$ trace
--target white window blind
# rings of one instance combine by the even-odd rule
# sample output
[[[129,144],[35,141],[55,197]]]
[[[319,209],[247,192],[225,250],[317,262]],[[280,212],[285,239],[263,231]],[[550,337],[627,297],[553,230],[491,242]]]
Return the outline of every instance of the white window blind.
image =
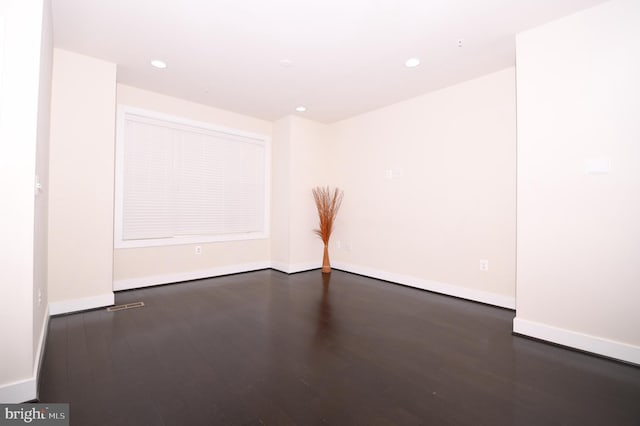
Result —
[[[256,238],[266,238],[267,226],[268,139],[264,137],[158,115],[123,107],[119,115],[117,151],[116,224],[116,247],[128,247]]]
[[[123,239],[132,240],[173,237],[174,232],[172,196],[172,138],[171,129],[157,125],[133,121],[128,121],[125,125],[126,140],[124,145],[123,208]]]

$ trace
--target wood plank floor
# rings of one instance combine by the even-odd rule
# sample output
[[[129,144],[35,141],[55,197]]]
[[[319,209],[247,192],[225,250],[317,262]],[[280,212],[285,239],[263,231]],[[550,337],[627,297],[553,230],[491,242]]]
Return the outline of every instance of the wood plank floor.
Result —
[[[146,307],[112,313],[99,310],[51,318],[39,390],[41,402],[70,402],[71,425],[420,425],[640,425],[640,368],[511,335],[513,312],[336,271],[327,279],[318,271],[289,275],[270,270],[117,293],[118,304],[143,301]]]

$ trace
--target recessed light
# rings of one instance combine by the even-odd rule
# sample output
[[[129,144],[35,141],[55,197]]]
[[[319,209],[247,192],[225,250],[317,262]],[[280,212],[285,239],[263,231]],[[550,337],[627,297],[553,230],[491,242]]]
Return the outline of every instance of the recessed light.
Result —
[[[420,66],[420,59],[416,58],[410,58],[405,62],[405,66],[409,68],[413,68],[418,66],[419,64]]]
[[[298,106],[297,108],[296,106],[296,111],[300,112],[304,112],[308,109],[306,107],[302,106]]]
[[[282,67],[288,68],[293,66],[293,61],[290,59],[281,59],[279,62]]]
[[[167,68],[167,64],[163,61],[159,60],[152,60],[151,63],[151,65],[155,67],[160,69],[164,69]]]

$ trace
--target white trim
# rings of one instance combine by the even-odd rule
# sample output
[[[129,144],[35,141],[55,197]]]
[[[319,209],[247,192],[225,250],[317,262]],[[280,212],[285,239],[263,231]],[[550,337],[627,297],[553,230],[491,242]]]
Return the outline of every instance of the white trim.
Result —
[[[6,384],[0,386],[0,403],[21,403],[35,399],[37,394],[37,380],[33,377],[30,378]]]
[[[44,354],[46,339],[48,333],[49,315],[49,309],[47,306],[44,316],[42,329],[39,337],[38,346],[35,355],[33,368],[31,377],[7,384],[0,385],[0,403],[20,403],[37,399],[38,380]]]
[[[263,269],[267,269],[271,267],[271,262],[266,261],[262,262],[258,262],[243,264],[232,265],[181,273],[157,275],[126,279],[116,280],[113,283],[113,290],[116,291],[147,287],[157,285],[181,282],[186,281],[213,277],[238,273],[248,272]]]
[[[293,264],[287,264],[283,262],[273,261],[271,263],[271,269],[277,270],[288,274],[292,274],[307,271],[321,268],[321,263],[317,262],[313,262]]]
[[[172,127],[181,128],[188,127],[188,130],[196,129],[205,132],[212,131],[236,135],[256,140],[258,144],[271,139],[267,134],[247,131],[225,126],[219,125],[211,122],[199,121],[176,115],[163,113],[152,110],[121,104],[117,104],[117,113],[122,119],[126,115],[138,116],[141,120],[146,120],[150,119],[164,121],[170,123]]]
[[[287,263],[283,262],[275,261],[271,261],[270,264],[270,268],[284,273],[290,273],[289,270],[289,266]]]
[[[513,332],[519,334],[551,342],[565,346],[624,361],[640,365],[640,346],[636,346],[574,331],[516,317],[513,321]]]
[[[259,240],[269,239],[269,232],[251,232],[253,233],[233,234],[205,235],[187,236],[180,236],[154,239],[140,240],[122,240],[114,242],[114,249],[131,248],[160,247],[180,245],[213,243],[220,242]],[[120,223],[120,228],[123,226]]]
[[[49,309],[50,315],[56,315],[103,307],[113,305],[115,301],[113,292],[110,292],[99,295],[88,297],[49,303]]]
[[[38,398],[37,389],[37,385],[39,382],[39,376],[41,369],[44,356],[46,341],[48,333],[48,328],[50,316],[50,310],[48,304],[47,306],[44,315],[42,328],[39,339],[38,344],[36,355],[36,361],[34,364],[34,375],[36,382],[36,392],[34,398]]]
[[[512,297],[485,291],[473,289],[451,284],[404,275],[373,269],[368,267],[336,262],[332,266],[337,269],[362,275],[404,285],[452,296],[474,301],[509,309],[515,309],[515,297]]]

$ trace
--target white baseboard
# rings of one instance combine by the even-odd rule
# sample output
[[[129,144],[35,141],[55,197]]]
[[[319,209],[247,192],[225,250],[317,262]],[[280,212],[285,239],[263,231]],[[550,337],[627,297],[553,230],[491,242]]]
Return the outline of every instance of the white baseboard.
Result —
[[[513,332],[519,334],[547,341],[569,347],[612,358],[635,364],[640,366],[640,347],[574,331],[516,317],[513,322]]]
[[[362,266],[346,264],[347,263],[334,262],[332,266],[337,269],[362,275],[404,285],[452,296],[500,307],[511,309],[515,309],[515,297],[506,296],[494,293],[472,289],[455,285],[403,275]]]
[[[193,271],[181,273],[156,275],[136,278],[117,280],[113,281],[113,290],[116,291],[147,287],[157,285],[173,283],[206,278],[265,269],[271,268],[271,262],[265,261],[244,264],[240,264]]]
[[[50,315],[56,315],[103,307],[113,305],[115,300],[113,292],[109,292],[100,295],[88,297],[49,303],[49,311]]]
[[[277,270],[281,272],[287,273],[291,273],[289,271],[289,264],[288,264],[284,262],[275,261],[271,261],[270,265],[271,269]]]
[[[0,385],[0,403],[20,403],[37,399],[38,395],[37,393],[39,373],[40,373],[48,330],[49,316],[50,318],[48,306],[44,315],[42,327],[34,359],[34,364],[31,377],[11,383]]]
[[[37,390],[37,386],[39,382],[39,376],[41,369],[44,356],[45,348],[46,341],[48,333],[48,328],[50,316],[50,309],[47,305],[44,315],[43,323],[39,339],[38,344],[34,366],[34,375],[36,383],[36,393],[33,399],[38,398]]]
[[[322,266],[320,262],[313,262],[293,264],[287,264],[283,262],[273,261],[271,263],[271,268],[285,273],[290,274],[312,270],[321,268]]]
[[[7,384],[0,385],[0,403],[21,403],[35,399],[37,394],[37,381],[35,377],[31,377],[26,379]]]

